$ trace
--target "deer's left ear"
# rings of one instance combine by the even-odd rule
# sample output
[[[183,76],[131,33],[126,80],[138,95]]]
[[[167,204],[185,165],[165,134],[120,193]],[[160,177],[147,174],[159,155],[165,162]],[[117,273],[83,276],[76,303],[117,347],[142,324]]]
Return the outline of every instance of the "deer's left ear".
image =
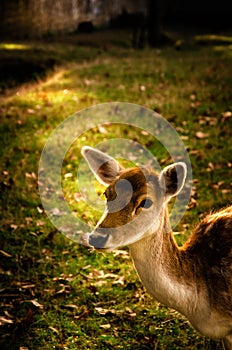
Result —
[[[168,201],[171,197],[175,196],[180,192],[184,185],[187,173],[187,168],[186,164],[182,162],[178,162],[168,166],[164,168],[160,175],[160,183],[162,188],[164,188],[166,200]]]

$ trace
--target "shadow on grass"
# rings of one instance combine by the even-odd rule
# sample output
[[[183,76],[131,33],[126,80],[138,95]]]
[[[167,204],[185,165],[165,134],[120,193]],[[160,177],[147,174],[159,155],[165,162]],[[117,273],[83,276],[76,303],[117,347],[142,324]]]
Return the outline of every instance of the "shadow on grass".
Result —
[[[55,65],[58,63],[55,58],[49,57],[42,51],[35,50],[31,49],[9,49],[3,47],[2,49],[0,46],[0,91],[3,91],[8,88],[12,88],[26,82],[35,81],[46,76],[47,71],[53,70]]]
[[[73,59],[72,52],[67,51],[62,58],[62,62],[57,57],[53,50],[47,49],[48,39],[44,38],[44,48],[43,41],[33,43],[32,45],[23,43],[4,43],[0,44],[0,93],[8,89],[16,87],[26,82],[35,81],[46,76],[46,73],[54,69],[55,66],[60,64],[64,61],[68,61]],[[131,42],[132,32],[129,30],[99,30],[92,33],[84,34],[72,33],[68,35],[60,35],[49,38],[49,43],[59,43],[62,45],[72,45],[74,49],[84,47],[88,47],[93,50],[96,49],[107,51],[112,46],[131,49]],[[231,33],[224,34],[201,34],[195,35],[192,33],[184,32],[180,28],[171,29],[167,31],[167,36],[171,39],[169,45],[174,47],[178,50],[195,48],[199,46],[217,46],[224,47],[228,50],[231,50],[232,44],[232,38]],[[81,53],[77,58],[81,59]],[[145,41],[145,48],[147,44]]]

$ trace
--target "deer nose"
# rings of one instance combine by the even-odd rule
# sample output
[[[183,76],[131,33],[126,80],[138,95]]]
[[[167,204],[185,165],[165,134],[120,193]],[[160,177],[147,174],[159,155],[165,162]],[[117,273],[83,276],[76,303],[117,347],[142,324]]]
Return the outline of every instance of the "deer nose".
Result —
[[[99,248],[104,248],[106,243],[108,240],[109,236],[108,234],[102,235],[96,235],[92,234],[94,235],[90,235],[89,240],[89,244],[95,248],[101,249]]]

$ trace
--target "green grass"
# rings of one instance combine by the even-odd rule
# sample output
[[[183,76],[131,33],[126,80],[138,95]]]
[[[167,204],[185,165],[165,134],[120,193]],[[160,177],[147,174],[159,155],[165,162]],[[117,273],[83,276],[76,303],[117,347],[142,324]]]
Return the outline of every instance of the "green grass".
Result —
[[[117,253],[97,254],[68,240],[54,228],[44,213],[38,192],[37,178],[38,164],[41,152],[52,130],[74,112],[98,103],[113,101],[132,102],[158,111],[175,127],[183,139],[189,152],[193,169],[194,187],[191,209],[187,211],[177,229],[184,234],[176,236],[179,244],[183,243],[199,220],[205,213],[231,203],[232,154],[231,133],[232,115],[232,53],[230,45],[224,45],[225,38],[202,45],[193,44],[177,50],[173,47],[135,51],[129,47],[129,35],[119,40],[117,32],[106,32],[87,39],[73,36],[59,42],[41,43],[2,43],[0,49],[6,58],[19,56],[24,60],[43,62],[53,59],[54,67],[45,67],[42,75],[35,71],[29,82],[19,86],[21,80],[5,78],[1,83],[2,93],[0,100],[1,126],[1,216],[1,303],[0,316],[2,336],[0,342],[1,349],[14,350],[24,346],[30,349],[198,349],[222,349],[220,342],[207,339],[197,334],[181,316],[151,299],[137,277],[126,249]],[[106,134],[94,129],[71,147],[65,159],[62,170],[64,192],[71,207],[85,219],[94,222],[99,214],[85,206],[85,202],[75,202],[72,195],[79,190],[71,178],[64,179],[66,173],[74,173],[80,159],[80,147],[85,144],[93,145],[100,141],[121,135],[142,143],[156,155],[155,143],[141,136],[133,129],[128,131],[109,127]],[[163,165],[169,162],[163,158]],[[96,191],[101,192],[101,188],[96,187]]]

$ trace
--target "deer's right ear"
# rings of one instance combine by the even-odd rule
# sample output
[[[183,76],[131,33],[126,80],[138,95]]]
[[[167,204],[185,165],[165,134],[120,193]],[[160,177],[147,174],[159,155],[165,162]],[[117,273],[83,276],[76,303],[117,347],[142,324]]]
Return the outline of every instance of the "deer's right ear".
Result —
[[[164,189],[165,193],[166,201],[169,201],[170,197],[177,196],[178,194],[181,190],[183,188],[187,173],[187,168],[186,164],[182,162],[178,162],[168,166],[164,168],[160,175],[160,181],[161,185]]]
[[[115,159],[104,153],[96,149],[86,146],[84,146],[81,151],[81,152],[83,156],[86,160],[91,170],[99,182],[104,185],[107,186],[118,176],[121,170],[123,170],[123,169]]]

